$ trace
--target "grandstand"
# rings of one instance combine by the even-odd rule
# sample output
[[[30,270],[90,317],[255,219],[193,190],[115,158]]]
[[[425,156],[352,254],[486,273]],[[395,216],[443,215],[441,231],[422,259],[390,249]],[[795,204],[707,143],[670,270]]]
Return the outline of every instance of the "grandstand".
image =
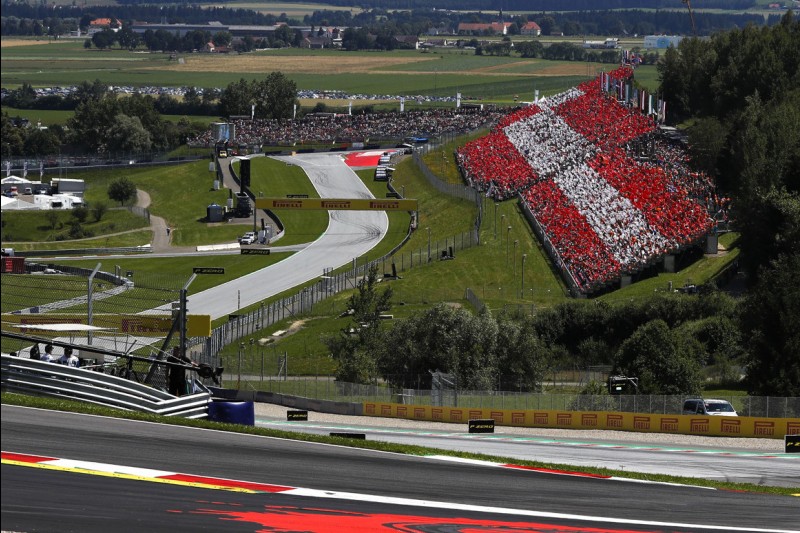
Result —
[[[663,118],[661,105],[653,109],[652,98],[632,88],[632,69],[622,68],[503,117],[488,135],[467,144],[457,152],[457,158],[463,174],[472,186],[499,200],[517,197],[532,226],[568,285],[578,294],[587,295],[617,287],[635,275],[661,263],[669,256],[701,243],[713,227],[713,187],[707,177],[690,170],[680,149],[661,138],[656,119]]]

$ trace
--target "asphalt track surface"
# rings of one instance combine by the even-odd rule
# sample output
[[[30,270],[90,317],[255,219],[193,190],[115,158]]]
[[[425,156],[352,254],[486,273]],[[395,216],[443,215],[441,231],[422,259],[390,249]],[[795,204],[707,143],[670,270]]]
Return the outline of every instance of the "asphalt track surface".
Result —
[[[324,275],[325,268],[337,268],[347,264],[370,250],[380,242],[388,230],[388,217],[384,211],[364,211],[336,210],[329,212],[329,224],[323,235],[296,253],[275,264],[226,283],[192,295],[188,299],[189,309],[211,315],[212,320],[223,317],[275,295]],[[302,167],[321,198],[374,198],[366,186],[338,153],[326,153],[274,157],[276,159]]]
[[[668,435],[649,436],[645,434],[600,431],[553,430],[551,436],[543,429],[496,427],[493,434],[468,434],[467,424],[405,423],[398,420],[363,417],[337,417],[347,421],[314,420],[327,417],[318,413],[309,413],[309,421],[287,421],[286,418],[256,416],[256,425],[272,429],[324,435],[334,432],[362,434],[369,440],[430,447],[441,449],[555,464],[674,476],[798,489],[800,494],[800,454],[785,454],[782,440],[770,440],[770,449],[748,447],[748,442],[755,439],[723,439],[683,436],[670,440]]]
[[[421,532],[478,531],[593,532],[798,531],[799,498],[575,476],[455,462],[241,434],[236,434],[2,405],[3,466],[0,477],[2,529],[6,531],[132,531],[304,531],[323,532],[390,531]],[[42,455],[44,462],[16,461],[9,453]]]

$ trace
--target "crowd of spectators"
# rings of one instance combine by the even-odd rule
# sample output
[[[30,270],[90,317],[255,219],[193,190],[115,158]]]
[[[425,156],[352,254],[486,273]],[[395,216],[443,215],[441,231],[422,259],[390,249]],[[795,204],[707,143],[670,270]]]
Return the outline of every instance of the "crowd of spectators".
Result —
[[[656,140],[658,135],[657,125],[651,118],[622,103],[604,91],[598,78],[500,119],[490,135],[467,144],[457,155],[463,172],[474,185],[500,201],[520,193],[554,250],[556,263],[568,269],[581,291],[591,292],[647,267],[664,256],[697,241],[711,229],[714,223],[708,211],[714,212],[713,185],[708,177],[688,169],[688,161],[679,146]],[[641,160],[625,152],[636,140],[651,135],[652,158]],[[623,68],[609,74],[614,79],[628,79],[630,69]]]
[[[482,108],[436,108],[403,112],[336,114],[331,113],[311,114],[294,120],[238,119],[232,121],[236,129],[236,143],[248,145],[295,145],[344,142],[365,142],[385,140],[401,140],[405,137],[413,135],[429,136],[463,134],[485,126],[491,126],[504,115],[504,111],[488,107]],[[187,141],[188,145],[210,147],[214,142],[212,131],[208,130],[203,135]]]

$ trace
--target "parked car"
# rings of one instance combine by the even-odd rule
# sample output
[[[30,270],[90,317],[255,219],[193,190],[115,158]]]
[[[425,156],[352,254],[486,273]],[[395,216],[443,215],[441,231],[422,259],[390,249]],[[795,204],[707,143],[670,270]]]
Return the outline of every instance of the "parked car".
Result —
[[[255,232],[246,232],[243,236],[239,238],[239,244],[244,245],[251,245],[257,242],[257,236]]]
[[[699,415],[722,416],[739,416],[729,401],[718,399],[712,399],[692,398],[685,401],[683,407],[683,414],[688,415],[701,414]]]

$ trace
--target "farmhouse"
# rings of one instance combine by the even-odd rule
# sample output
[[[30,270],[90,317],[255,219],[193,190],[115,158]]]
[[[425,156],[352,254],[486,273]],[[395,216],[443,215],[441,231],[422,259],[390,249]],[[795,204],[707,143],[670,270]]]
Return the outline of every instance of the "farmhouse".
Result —
[[[531,21],[526,23],[520,27],[520,34],[528,36],[541,36],[541,27],[535,22]]]

